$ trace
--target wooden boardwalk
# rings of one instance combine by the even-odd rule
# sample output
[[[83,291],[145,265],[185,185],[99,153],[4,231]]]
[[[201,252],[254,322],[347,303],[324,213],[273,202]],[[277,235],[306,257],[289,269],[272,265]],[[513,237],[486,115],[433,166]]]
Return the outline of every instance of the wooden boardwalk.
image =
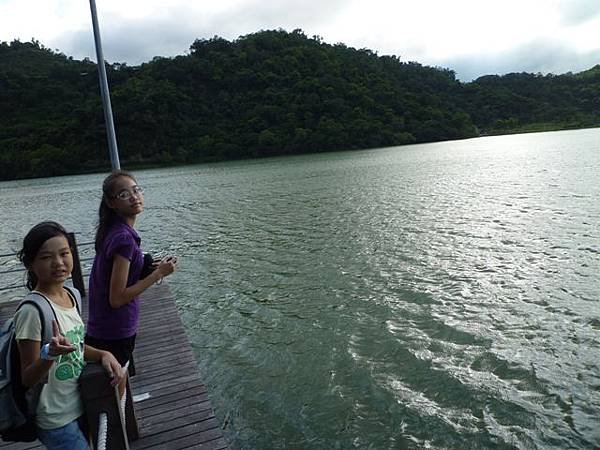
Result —
[[[229,448],[222,432],[221,425],[215,417],[206,388],[201,381],[193,352],[167,284],[154,286],[142,295],[141,315],[134,356],[137,374],[131,381],[134,396],[148,393],[150,397],[134,404],[140,431],[140,439],[129,444],[131,449],[198,449],[217,450]],[[28,444],[10,444],[0,441],[0,450],[14,450],[42,448],[39,442]],[[0,304],[0,324],[15,311],[16,302]],[[83,315],[87,318],[87,302],[83,299]]]

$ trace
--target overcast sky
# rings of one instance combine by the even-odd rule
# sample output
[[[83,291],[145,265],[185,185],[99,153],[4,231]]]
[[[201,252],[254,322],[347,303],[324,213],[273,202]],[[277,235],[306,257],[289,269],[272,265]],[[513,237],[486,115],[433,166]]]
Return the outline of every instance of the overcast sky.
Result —
[[[261,30],[281,28],[290,31],[300,28],[309,36],[318,35],[331,44],[342,42],[349,46],[374,50],[380,55],[393,54],[405,61],[416,61],[426,65],[440,66],[453,69],[461,80],[467,81],[485,74],[502,74],[512,72],[554,73],[579,72],[600,63],[600,0],[259,0],[217,0],[213,1],[173,0],[96,0],[99,15],[105,58],[111,62],[126,62],[132,66],[149,60],[156,56],[172,56],[186,53],[195,38],[208,38],[217,35],[230,40]],[[95,60],[88,0],[0,0],[0,41],[37,39],[44,45],[79,59],[87,56]]]

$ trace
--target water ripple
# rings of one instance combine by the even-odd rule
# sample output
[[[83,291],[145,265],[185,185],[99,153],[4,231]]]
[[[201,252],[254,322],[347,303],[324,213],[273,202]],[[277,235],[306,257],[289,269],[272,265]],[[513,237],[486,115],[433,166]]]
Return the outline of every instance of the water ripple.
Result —
[[[177,253],[182,266],[170,281],[219,417],[230,416],[228,435],[234,448],[363,449],[584,449],[600,447],[597,423],[600,407],[598,279],[599,207],[589,200],[600,197],[597,157],[598,129],[570,132],[498,137],[379,150],[245,161],[139,172],[138,177],[146,189],[147,210],[138,224],[147,250]],[[13,248],[33,221],[60,218],[71,228],[91,232],[100,175],[3,183],[0,213],[9,219],[2,231],[2,242]],[[30,206],[40,197],[48,208]]]

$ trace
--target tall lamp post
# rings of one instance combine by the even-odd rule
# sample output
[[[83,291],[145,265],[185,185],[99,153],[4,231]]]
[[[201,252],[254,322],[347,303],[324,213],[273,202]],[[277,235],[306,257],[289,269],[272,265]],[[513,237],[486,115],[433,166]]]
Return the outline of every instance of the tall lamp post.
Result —
[[[95,0],[89,0],[91,12],[94,37],[97,60],[100,82],[100,88],[102,100],[110,155],[112,171],[120,170],[119,156],[113,118],[108,84],[99,28]]]

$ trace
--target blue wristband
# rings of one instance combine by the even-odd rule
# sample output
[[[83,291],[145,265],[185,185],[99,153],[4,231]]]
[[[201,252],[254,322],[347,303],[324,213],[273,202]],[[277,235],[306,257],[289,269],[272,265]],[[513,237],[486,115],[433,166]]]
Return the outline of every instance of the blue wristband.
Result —
[[[40,359],[45,360],[54,360],[59,356],[57,355],[50,355],[49,352],[49,344],[46,344],[41,347],[40,354]]]

